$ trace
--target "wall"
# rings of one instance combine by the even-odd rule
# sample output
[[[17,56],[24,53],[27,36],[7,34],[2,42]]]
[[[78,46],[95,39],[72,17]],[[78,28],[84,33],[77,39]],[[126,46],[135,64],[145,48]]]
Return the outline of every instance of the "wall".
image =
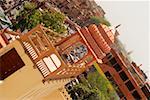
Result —
[[[2,55],[6,53],[8,51],[13,48],[15,48],[18,53],[22,59],[25,64],[22,68],[15,72],[4,80],[3,83],[0,84],[0,100],[14,100],[25,99],[25,100],[29,99],[32,100],[30,99],[36,100],[33,98],[38,98],[42,96],[50,95],[50,93],[56,93],[52,91],[54,91],[63,86],[68,82],[70,81],[70,79],[58,80],[51,81],[48,83],[47,81],[44,85],[42,82],[43,77],[40,72],[36,69],[33,68],[33,64],[30,59],[26,54],[23,48],[18,40],[16,40],[11,43],[12,44],[7,45],[7,47],[0,49],[0,55]]]

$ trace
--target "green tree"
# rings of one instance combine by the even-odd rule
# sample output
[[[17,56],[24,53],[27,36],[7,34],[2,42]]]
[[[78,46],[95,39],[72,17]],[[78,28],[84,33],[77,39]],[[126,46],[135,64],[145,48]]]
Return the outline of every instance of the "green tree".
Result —
[[[17,17],[16,16],[16,20],[17,21],[13,22],[13,29],[15,30],[20,29],[22,31],[26,30],[24,29],[29,29],[30,26],[34,26],[31,24],[37,23],[35,22],[32,23],[30,22],[31,18],[34,18],[32,17],[36,12],[37,14],[36,9],[37,5],[34,3],[29,2],[25,2],[23,9],[24,7],[24,9],[20,11]],[[36,22],[36,19],[35,20]]]
[[[25,10],[31,10],[36,8],[37,6],[38,5],[32,2],[25,2],[24,7]]]
[[[59,34],[64,33],[67,31],[67,30],[64,25],[65,16],[62,13],[58,12],[51,12],[45,9],[41,10],[40,10],[36,4],[28,2],[26,2],[24,6],[24,10],[20,11],[19,15],[17,17],[17,22],[13,23],[14,27],[14,29],[19,29],[20,27],[21,31],[22,31],[26,29],[30,30],[30,29],[34,28],[37,24],[39,24],[43,23],[45,27],[47,27],[51,29],[56,32],[61,33]]]
[[[81,100],[114,100],[116,99],[115,95],[115,91],[113,90],[111,90],[108,88],[109,84],[108,80],[102,76],[97,72],[91,72],[93,73],[89,73],[86,80],[86,78],[81,78],[81,83],[78,84],[74,86],[73,90],[78,92],[79,90],[82,94],[81,97],[80,95],[78,99]]]
[[[54,30],[55,32],[62,33],[66,32],[67,30],[64,25],[64,22],[65,16],[59,12],[53,12],[49,13],[49,11],[45,10],[43,13],[42,17],[42,21],[41,22],[46,26],[44,27],[48,27]]]
[[[30,16],[28,16],[26,17],[26,21],[27,25],[26,28],[30,30],[31,29],[35,27],[36,27],[36,25],[40,24],[42,21],[42,13],[38,10],[36,10],[32,13],[35,13]]]
[[[110,22],[108,21],[107,20],[105,17],[92,16],[90,19],[91,22],[97,25],[101,24],[99,23],[106,25],[107,26],[111,26]]]

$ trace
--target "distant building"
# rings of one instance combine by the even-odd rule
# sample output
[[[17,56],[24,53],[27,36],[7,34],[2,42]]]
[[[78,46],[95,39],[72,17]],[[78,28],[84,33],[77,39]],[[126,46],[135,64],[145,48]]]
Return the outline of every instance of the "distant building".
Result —
[[[4,13],[7,17],[8,15],[9,20],[12,21],[14,20],[19,12],[20,9],[22,9],[22,4],[23,6],[24,1],[29,1],[27,0],[3,0],[0,4],[0,5],[4,11]]]
[[[95,16],[104,17],[105,12],[103,10],[100,6],[98,6],[94,0],[48,0],[48,2],[49,2],[53,5],[59,8],[61,12],[62,12],[67,16],[73,21],[79,25],[83,26],[85,24],[83,23],[90,19],[90,17]]]

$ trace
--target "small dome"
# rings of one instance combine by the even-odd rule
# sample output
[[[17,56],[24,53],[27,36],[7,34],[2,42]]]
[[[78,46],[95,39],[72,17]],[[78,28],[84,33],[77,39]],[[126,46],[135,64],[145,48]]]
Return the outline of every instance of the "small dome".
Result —
[[[115,27],[111,26],[109,27],[103,24],[101,24],[102,28],[103,28],[107,35],[114,44],[114,36],[116,31]]]

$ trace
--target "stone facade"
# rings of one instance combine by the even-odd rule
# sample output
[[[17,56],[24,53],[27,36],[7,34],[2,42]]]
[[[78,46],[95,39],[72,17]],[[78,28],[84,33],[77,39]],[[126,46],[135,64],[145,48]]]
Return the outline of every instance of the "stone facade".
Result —
[[[60,11],[67,15],[71,20],[82,26],[84,22],[85,22],[91,18],[89,17],[96,16],[104,17],[104,15],[105,13],[102,8],[96,4],[94,0],[49,0],[49,2],[60,9]]]

